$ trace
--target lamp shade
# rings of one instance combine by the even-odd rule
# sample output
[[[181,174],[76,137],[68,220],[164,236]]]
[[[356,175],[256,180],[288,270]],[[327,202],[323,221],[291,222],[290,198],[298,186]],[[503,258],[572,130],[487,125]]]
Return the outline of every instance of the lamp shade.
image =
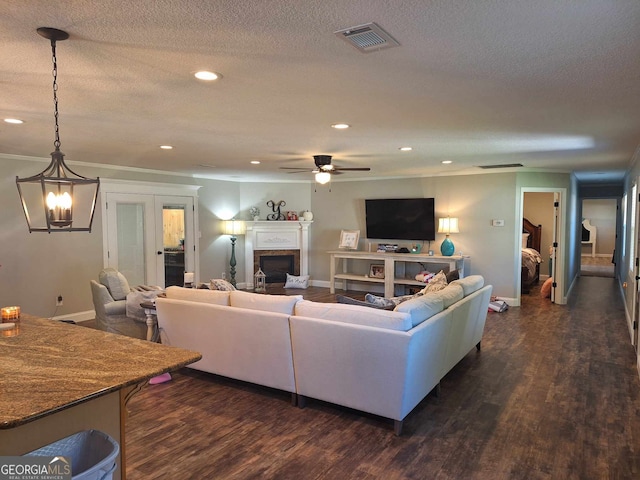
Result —
[[[222,226],[223,230],[223,234],[234,236],[240,235],[244,235],[246,231],[245,221],[232,219],[223,221]]]
[[[459,233],[458,222],[458,218],[452,217],[442,217],[444,218],[439,218],[438,233],[443,233],[447,234],[452,233]]]
[[[455,251],[455,247],[449,236],[450,233],[459,233],[458,222],[458,218],[446,217],[442,217],[444,218],[439,218],[438,233],[445,233],[446,235],[444,240],[441,245],[440,249],[443,256],[452,256]]]

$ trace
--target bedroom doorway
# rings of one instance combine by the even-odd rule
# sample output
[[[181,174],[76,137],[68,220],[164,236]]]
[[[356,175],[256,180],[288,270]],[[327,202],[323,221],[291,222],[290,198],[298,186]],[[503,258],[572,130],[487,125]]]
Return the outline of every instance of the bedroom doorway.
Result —
[[[564,200],[566,196],[566,189],[554,188],[522,187],[520,206],[518,217],[520,221],[519,228],[516,232],[518,240],[518,250],[516,254],[518,272],[522,272],[523,264],[521,246],[523,227],[523,218],[527,218],[530,222],[541,226],[539,255],[540,260],[537,285],[541,287],[546,279],[553,278],[551,293],[551,303],[565,304],[564,287],[565,266],[564,257],[564,237],[563,220],[566,216],[566,208]],[[525,273],[517,275],[518,281],[518,298],[524,294],[523,283]]]

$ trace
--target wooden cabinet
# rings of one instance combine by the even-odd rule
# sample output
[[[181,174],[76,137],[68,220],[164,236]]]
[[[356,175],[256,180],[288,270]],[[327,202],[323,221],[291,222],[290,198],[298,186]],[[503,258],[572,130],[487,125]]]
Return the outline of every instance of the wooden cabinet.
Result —
[[[435,272],[439,268],[449,271],[456,269],[460,271],[461,278],[467,274],[471,258],[467,256],[445,256],[422,254],[411,254],[346,251],[330,251],[330,293],[335,293],[335,280],[342,281],[342,290],[348,290],[348,282],[363,282],[384,285],[384,296],[388,298],[403,293],[405,286],[424,286],[424,283],[405,275],[407,264],[415,263],[432,265]],[[380,278],[364,273],[356,273],[350,265],[350,260],[367,260],[374,264],[384,265],[384,278]]]

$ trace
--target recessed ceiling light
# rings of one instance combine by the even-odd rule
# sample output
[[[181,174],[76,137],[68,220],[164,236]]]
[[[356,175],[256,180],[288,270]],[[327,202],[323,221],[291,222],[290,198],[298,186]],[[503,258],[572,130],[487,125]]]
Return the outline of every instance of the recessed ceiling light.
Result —
[[[450,164],[453,162],[450,160],[444,160],[440,163],[445,164]]]
[[[346,129],[350,128],[350,125],[345,123],[335,123],[337,124],[332,124],[331,127],[335,129]]]
[[[254,160],[249,163],[256,165],[257,165],[261,163],[261,162],[257,160]]]
[[[406,147],[400,147],[399,150],[404,151],[412,151],[412,147],[404,146]]]
[[[197,79],[205,81],[213,81],[218,79],[221,78],[221,75],[214,72],[208,71],[199,71],[194,74],[194,75]]]
[[[24,122],[24,121],[19,119],[13,118],[6,118],[3,120],[7,123],[14,124],[23,124]]]
[[[173,149],[173,146],[169,145],[161,145],[160,148],[165,150],[169,150]]]

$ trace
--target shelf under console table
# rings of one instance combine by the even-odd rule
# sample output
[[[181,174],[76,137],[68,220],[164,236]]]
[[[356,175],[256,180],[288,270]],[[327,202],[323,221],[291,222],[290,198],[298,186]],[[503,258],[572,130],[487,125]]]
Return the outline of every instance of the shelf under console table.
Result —
[[[460,278],[464,277],[469,267],[470,257],[458,255],[446,256],[406,253],[386,253],[340,250],[338,251],[329,251],[330,257],[330,293],[335,293],[335,280],[342,281],[342,290],[347,290],[348,282],[363,282],[384,285],[384,296],[388,298],[396,295],[396,287],[403,288],[409,286],[424,286],[424,283],[404,276],[406,263],[414,263],[442,265],[450,271],[457,269],[460,273]],[[367,260],[384,265],[384,278],[373,277],[365,274],[357,274],[349,269],[349,260]]]

